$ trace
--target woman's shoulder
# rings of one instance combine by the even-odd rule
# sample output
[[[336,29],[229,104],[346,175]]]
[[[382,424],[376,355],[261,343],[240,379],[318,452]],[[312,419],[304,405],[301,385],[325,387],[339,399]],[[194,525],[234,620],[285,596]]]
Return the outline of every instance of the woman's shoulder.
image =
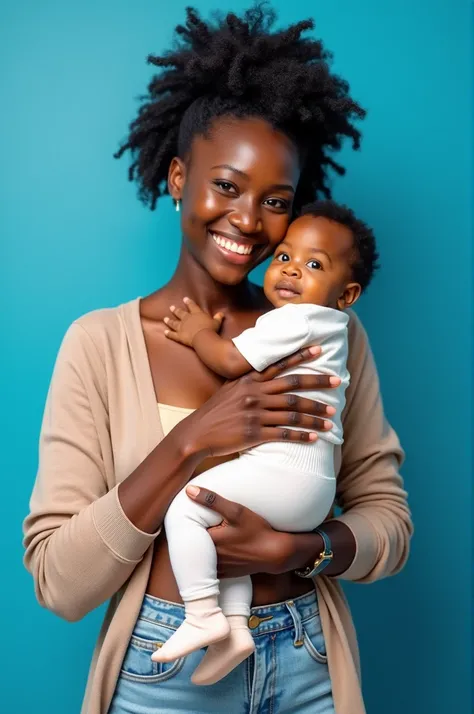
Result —
[[[139,328],[140,324],[139,311],[139,298],[113,307],[98,309],[86,313],[75,319],[68,327],[62,341],[57,360],[57,364],[69,364],[81,375],[95,374],[96,375],[105,374],[110,366],[118,361],[120,355],[127,354],[128,350],[121,349],[121,345],[140,339]]]
[[[348,331],[349,343],[352,345],[356,343],[359,344],[367,343],[368,340],[366,331],[362,323],[360,318],[357,314],[353,309],[347,309],[346,311],[349,318],[348,327]]]
[[[111,307],[96,309],[88,312],[75,319],[70,326],[69,331],[75,332],[78,340],[91,341],[97,346],[104,343],[115,343],[126,332],[134,325],[139,317],[139,297],[134,300]]]

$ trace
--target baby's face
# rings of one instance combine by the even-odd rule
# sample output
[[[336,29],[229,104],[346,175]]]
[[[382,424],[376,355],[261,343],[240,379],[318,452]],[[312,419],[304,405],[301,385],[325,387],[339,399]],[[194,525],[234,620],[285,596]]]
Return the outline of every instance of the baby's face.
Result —
[[[336,308],[344,307],[340,299],[348,284],[352,284],[352,263],[355,257],[353,235],[349,228],[323,217],[316,217],[305,215],[295,220],[290,226],[283,242],[278,245],[264,279],[264,290],[267,297],[275,307],[280,307],[288,303],[307,303]]]

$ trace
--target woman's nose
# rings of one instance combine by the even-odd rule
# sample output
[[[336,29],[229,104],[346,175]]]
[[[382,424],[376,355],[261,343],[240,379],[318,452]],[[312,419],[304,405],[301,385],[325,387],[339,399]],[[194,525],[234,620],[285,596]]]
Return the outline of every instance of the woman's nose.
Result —
[[[228,214],[228,219],[231,224],[243,233],[257,233],[262,231],[263,226],[259,208],[251,204],[247,204],[235,208],[232,212]]]

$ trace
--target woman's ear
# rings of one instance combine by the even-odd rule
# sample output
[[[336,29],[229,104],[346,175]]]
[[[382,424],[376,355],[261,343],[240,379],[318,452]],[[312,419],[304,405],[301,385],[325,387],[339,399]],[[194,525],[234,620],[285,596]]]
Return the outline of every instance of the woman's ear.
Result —
[[[349,283],[345,288],[341,295],[338,299],[337,303],[340,310],[343,310],[349,307],[353,306],[360,296],[362,291],[360,284],[356,283]]]
[[[184,162],[177,157],[174,157],[170,164],[168,175],[168,189],[171,196],[175,201],[181,200],[184,186],[186,179],[186,167]]]

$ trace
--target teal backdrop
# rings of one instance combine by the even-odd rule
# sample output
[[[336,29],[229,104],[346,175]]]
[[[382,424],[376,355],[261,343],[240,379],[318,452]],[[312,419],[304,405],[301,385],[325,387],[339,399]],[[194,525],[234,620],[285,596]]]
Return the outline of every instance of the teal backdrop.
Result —
[[[370,586],[347,587],[360,638],[368,714],[466,714],[471,711],[471,548],[472,328],[472,113],[472,3],[467,0],[341,0],[287,3],[276,0],[281,23],[315,15],[318,31],[336,55],[335,69],[350,80],[354,94],[369,110],[361,153],[343,152],[349,174],[335,183],[335,192],[376,228],[383,268],[359,308],[378,362],[387,412],[408,452],[404,471],[416,527],[411,560],[401,576]],[[114,305],[155,289],[171,276],[178,252],[177,218],[168,199],[152,214],[137,201],[134,187],[126,182],[126,164],[112,158],[151,74],[144,57],[167,46],[173,26],[183,19],[185,0],[99,0],[65,1],[3,0],[0,10],[0,161],[1,381],[2,497],[1,676],[0,709],[7,714],[75,714],[79,709],[88,666],[103,609],[74,625],[63,622],[37,605],[31,579],[22,566],[21,526],[37,466],[37,437],[52,365],[63,333],[74,318],[94,308]],[[243,0],[198,0],[199,9],[242,9]]]

